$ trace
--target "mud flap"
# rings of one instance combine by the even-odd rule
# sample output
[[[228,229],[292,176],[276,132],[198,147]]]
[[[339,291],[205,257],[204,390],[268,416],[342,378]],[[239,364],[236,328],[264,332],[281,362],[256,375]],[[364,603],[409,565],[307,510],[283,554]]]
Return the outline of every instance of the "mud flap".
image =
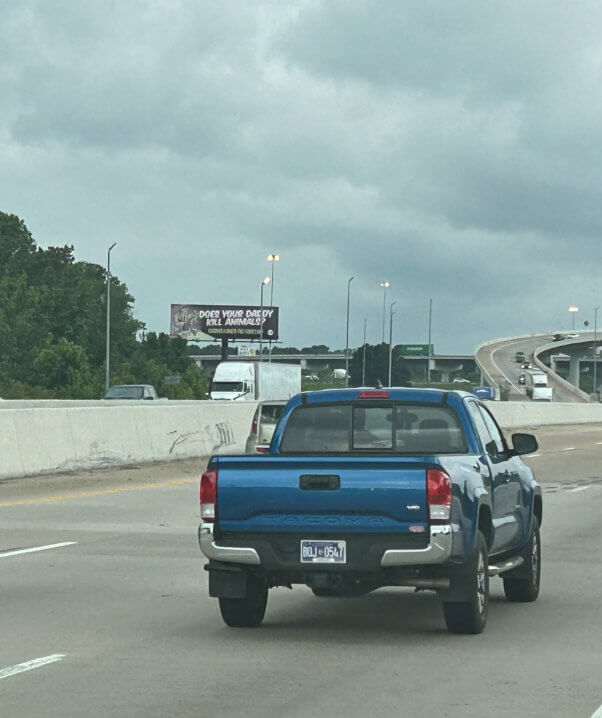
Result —
[[[217,562],[212,562],[204,566],[205,570],[209,572],[209,597],[226,598],[245,598],[247,594],[247,571],[239,566],[224,564]]]

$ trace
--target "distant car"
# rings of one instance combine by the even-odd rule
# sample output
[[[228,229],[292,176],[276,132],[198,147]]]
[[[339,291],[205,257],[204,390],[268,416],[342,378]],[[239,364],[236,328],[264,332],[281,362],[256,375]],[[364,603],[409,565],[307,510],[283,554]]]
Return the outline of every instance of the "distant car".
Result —
[[[246,442],[245,452],[248,454],[261,453],[266,453],[269,448],[275,428],[281,416],[283,409],[287,402],[283,401],[268,401],[260,402],[257,407],[252,421],[251,430]]]
[[[336,379],[344,379],[347,377],[347,373],[345,369],[334,369],[333,372],[333,377]]]
[[[532,364],[528,362],[525,362],[521,364],[521,369],[525,369],[528,370],[533,369],[533,368]]]
[[[474,388],[472,393],[479,398],[483,400],[496,400],[496,392],[494,388],[489,386],[485,386],[481,387]]]
[[[452,381],[452,383],[463,384],[468,384],[472,383],[467,379],[463,378],[454,378]]]
[[[526,359],[526,355],[524,351],[517,351],[515,355],[515,359],[516,363],[521,363],[525,361]]]
[[[526,381],[526,375],[523,373],[521,373],[518,378],[518,381],[519,385],[525,385]]]
[[[567,334],[565,335],[565,339],[574,339],[579,338],[579,335],[575,333],[570,333],[572,334]]]
[[[158,396],[156,390],[152,385],[136,384],[128,384],[124,385],[118,385],[110,386],[103,398],[106,400],[157,400]]]
[[[566,336],[560,333],[557,333],[553,335],[553,342],[562,341],[566,339]]]
[[[319,379],[318,375],[311,373],[313,374],[305,374],[303,378],[307,381],[315,382],[319,381]]]

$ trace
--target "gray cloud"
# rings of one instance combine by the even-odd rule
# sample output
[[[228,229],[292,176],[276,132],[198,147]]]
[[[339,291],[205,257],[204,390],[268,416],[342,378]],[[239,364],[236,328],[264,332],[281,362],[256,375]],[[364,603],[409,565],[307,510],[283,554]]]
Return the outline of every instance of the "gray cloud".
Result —
[[[391,279],[390,299],[400,301],[395,335],[410,342],[425,339],[427,298],[434,297],[437,350],[468,351],[485,338],[566,325],[568,303],[581,303],[584,315],[600,301],[596,269],[602,259],[599,189],[602,178],[601,14],[599,3],[508,2],[489,6],[477,0],[448,3],[430,1],[320,0],[236,2],[99,2],[25,0],[0,6],[0,197],[3,210],[21,214],[41,244],[72,242],[81,258],[102,262],[107,244],[116,240],[115,269],[136,295],[138,313],[151,329],[167,329],[170,302],[256,302],[268,250],[281,253],[274,294],[281,307],[285,343],[343,345],[346,280],[353,274],[352,340],[360,342],[363,317],[368,316],[370,338],[380,338],[382,303],[379,281]]]

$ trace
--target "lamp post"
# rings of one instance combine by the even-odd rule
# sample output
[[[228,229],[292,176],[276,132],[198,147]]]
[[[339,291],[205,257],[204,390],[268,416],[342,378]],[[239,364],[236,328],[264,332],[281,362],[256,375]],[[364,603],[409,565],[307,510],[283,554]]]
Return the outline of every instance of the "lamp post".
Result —
[[[349,383],[349,357],[348,353],[349,347],[349,326],[350,304],[350,286],[354,278],[353,276],[348,280],[347,287],[347,300],[346,323],[346,342],[345,359],[346,373],[345,382],[345,386],[348,387]]]
[[[390,285],[390,282],[387,280],[382,281],[379,286],[383,287],[383,303],[382,326],[382,342],[385,343],[385,324],[386,302],[386,295],[387,289]]]
[[[280,261],[280,255],[273,253],[267,254],[267,261],[271,263],[271,275],[270,298],[270,307],[273,307],[274,276],[274,264]],[[269,344],[269,360],[271,363],[272,353],[272,340],[270,337]]]
[[[430,385],[431,373],[432,333],[432,315],[433,301],[431,297],[429,300],[429,309],[428,332],[428,348],[427,371],[427,384]]]
[[[389,313],[390,313],[389,342],[389,362],[388,383],[389,388],[392,383],[392,337],[393,317],[395,313],[392,308],[398,303],[394,302],[390,304],[390,308]]]
[[[569,313],[572,315],[572,328],[574,331],[575,325],[575,316],[579,311],[579,307],[574,305],[570,305],[568,309]]]
[[[366,357],[366,334],[367,318],[364,318],[363,344],[363,348],[362,371],[362,386],[365,386],[365,379]]]
[[[262,362],[263,358],[262,350],[263,346],[263,310],[264,296],[263,298],[264,287],[268,285],[271,281],[270,276],[265,276],[261,283],[260,294],[260,320],[259,333],[260,355],[260,362]]]
[[[599,399],[599,395],[597,389],[597,321],[598,311],[600,307],[596,306],[594,312],[594,356],[593,379],[593,391]]]
[[[110,384],[110,300],[111,278],[110,262],[111,252],[116,245],[114,242],[108,249],[107,256],[107,277],[106,300],[106,347],[105,370],[105,393],[108,389]]]

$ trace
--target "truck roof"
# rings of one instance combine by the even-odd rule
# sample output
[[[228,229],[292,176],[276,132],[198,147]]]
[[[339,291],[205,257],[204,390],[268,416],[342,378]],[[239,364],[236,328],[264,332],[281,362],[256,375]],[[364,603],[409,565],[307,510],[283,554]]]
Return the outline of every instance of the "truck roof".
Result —
[[[390,399],[394,401],[410,401],[430,403],[441,403],[445,401],[447,396],[451,394],[461,397],[472,396],[469,392],[454,390],[450,391],[438,389],[403,387],[385,387],[381,388],[367,387],[356,387],[347,389],[328,389],[304,392],[302,394],[303,400],[308,403],[331,403],[355,401],[366,397],[359,396],[369,392],[375,394],[382,393],[383,399]],[[375,396],[375,399],[382,397]]]

